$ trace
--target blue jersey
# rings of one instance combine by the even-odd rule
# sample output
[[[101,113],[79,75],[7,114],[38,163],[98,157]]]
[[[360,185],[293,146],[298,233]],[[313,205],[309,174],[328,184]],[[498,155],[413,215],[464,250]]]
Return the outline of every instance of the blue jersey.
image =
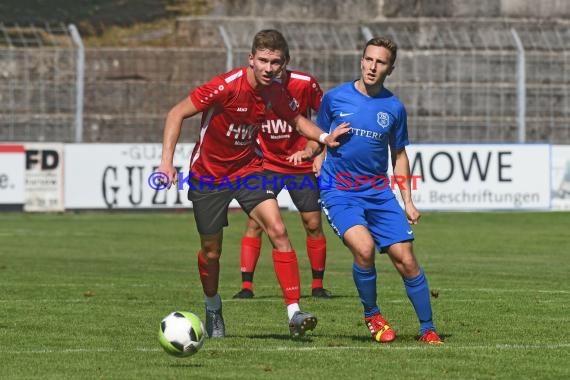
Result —
[[[387,177],[389,158],[389,147],[396,152],[408,145],[407,120],[405,107],[398,98],[385,88],[374,97],[365,96],[355,88],[355,82],[349,82],[335,88],[324,95],[317,119],[317,124],[326,132],[330,132],[343,122],[349,122],[351,131],[339,139],[340,145],[335,148],[327,148],[327,154],[321,170],[320,186],[322,195],[329,196],[344,195],[338,191],[355,193],[359,195],[385,198],[393,197]]]

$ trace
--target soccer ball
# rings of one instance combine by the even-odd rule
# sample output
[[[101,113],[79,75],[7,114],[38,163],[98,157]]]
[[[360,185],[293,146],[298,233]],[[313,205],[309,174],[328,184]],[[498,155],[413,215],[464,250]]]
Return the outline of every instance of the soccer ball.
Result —
[[[159,332],[159,342],[166,352],[177,357],[187,357],[196,354],[203,344],[205,336],[203,323],[195,314],[185,311],[176,311],[167,315],[161,322]]]

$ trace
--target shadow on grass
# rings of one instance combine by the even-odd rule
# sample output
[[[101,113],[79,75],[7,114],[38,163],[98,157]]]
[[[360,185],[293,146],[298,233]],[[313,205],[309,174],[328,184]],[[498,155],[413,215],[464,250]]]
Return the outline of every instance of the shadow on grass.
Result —
[[[245,302],[259,300],[269,300],[282,301],[283,299],[281,295],[260,295],[256,294],[253,298],[248,299],[234,298],[232,297],[224,300],[224,302],[231,301]],[[339,294],[335,293],[330,298],[314,297],[310,294],[304,295],[301,296],[301,300],[306,300],[304,301],[310,300],[327,302],[333,299],[350,298],[355,298],[356,296],[352,294],[350,295],[343,294]]]

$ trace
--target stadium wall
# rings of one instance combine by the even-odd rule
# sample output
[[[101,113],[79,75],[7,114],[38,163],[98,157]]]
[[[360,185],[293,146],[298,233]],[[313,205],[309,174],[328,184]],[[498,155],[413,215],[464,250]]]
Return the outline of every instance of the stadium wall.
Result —
[[[570,15],[570,3],[563,0],[480,0],[476,1],[470,0],[346,0],[342,1],[320,0],[289,0],[285,3],[281,0],[257,0],[241,1],[213,0],[208,14],[215,16],[241,16],[259,18],[278,16],[282,18],[301,19],[326,19],[340,21],[356,21],[400,17],[442,17],[518,17],[535,18],[566,17]]]

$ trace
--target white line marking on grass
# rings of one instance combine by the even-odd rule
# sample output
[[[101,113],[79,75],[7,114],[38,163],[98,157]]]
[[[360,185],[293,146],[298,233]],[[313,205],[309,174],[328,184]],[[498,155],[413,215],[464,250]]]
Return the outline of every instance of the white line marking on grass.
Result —
[[[323,347],[280,347],[265,349],[261,348],[256,351],[302,351],[353,350],[368,350],[372,349],[387,350],[410,350],[439,349],[473,350],[486,350],[490,349],[509,350],[530,350],[551,349],[570,348],[570,344],[533,345],[512,345],[504,344],[481,346],[455,346],[451,344],[447,344],[440,346],[428,346],[424,344],[420,344],[412,346],[400,346],[378,345],[373,344],[370,346],[345,346]]]
[[[514,289],[510,289],[488,288],[439,288],[439,290],[445,291],[468,292],[472,291],[477,292],[502,293],[520,293],[518,292],[530,293],[534,292],[541,293],[564,294],[570,294],[570,291],[555,289],[557,290],[531,289],[524,288]]]
[[[439,350],[443,349],[448,350],[461,350],[465,351],[474,350],[496,350],[519,351],[528,350],[554,350],[570,348],[570,343],[535,345],[502,344],[488,345],[466,346],[455,346],[452,344],[447,344],[440,346],[412,345],[414,346],[401,346],[379,345],[371,343],[370,345],[364,346],[344,346],[324,347],[320,346],[298,347],[283,346],[271,347],[248,347],[247,351],[268,352],[282,352],[287,351],[291,352],[320,351],[369,350],[390,350],[401,351],[424,350],[430,349]],[[85,353],[107,353],[130,352],[160,352],[164,350],[157,348],[140,347],[131,349],[98,348],[92,349],[88,348],[66,349],[48,349],[26,350],[14,350],[0,349],[0,353],[9,354],[62,354]],[[212,348],[208,347],[201,350],[202,351],[234,352],[238,351],[243,352],[244,347],[226,347]]]
[[[570,291],[560,290],[551,290],[553,291],[547,290],[538,290],[539,293],[546,293],[563,294],[570,294]]]

